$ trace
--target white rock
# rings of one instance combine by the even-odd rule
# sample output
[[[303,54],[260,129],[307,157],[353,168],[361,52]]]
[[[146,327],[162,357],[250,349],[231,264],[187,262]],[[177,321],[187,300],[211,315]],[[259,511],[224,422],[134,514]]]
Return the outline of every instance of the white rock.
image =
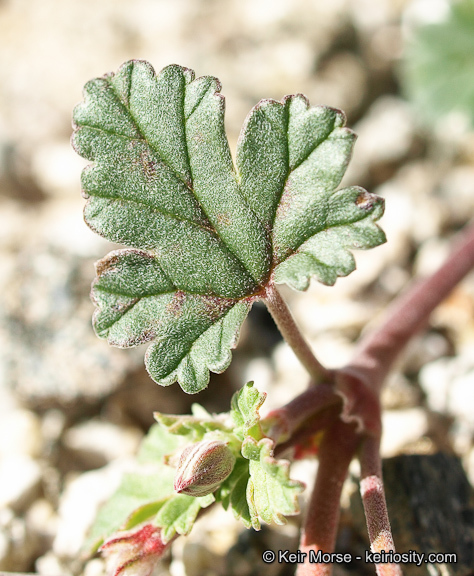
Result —
[[[425,392],[428,407],[434,411],[462,418],[474,429],[474,368],[472,356],[463,355],[455,358],[441,358],[428,364],[421,369],[419,376],[420,384]]]
[[[86,563],[84,570],[83,576],[107,576],[106,566],[104,561],[100,558],[95,558]]]
[[[449,411],[456,416],[466,420],[473,429],[474,427],[474,370],[471,370],[453,381],[449,391]]]
[[[15,455],[10,455],[0,460],[0,508],[5,506],[10,507],[16,512],[23,511],[37,496],[40,490],[41,476],[41,470],[39,464],[31,458],[27,456]]]
[[[326,290],[321,290],[319,286],[315,284],[303,298],[294,298],[295,301],[292,310],[301,328],[306,335],[312,335],[319,334],[328,330],[354,329],[360,329],[372,316],[373,311],[366,305],[347,299],[335,297]]]
[[[183,563],[186,576],[201,576],[202,574],[217,575],[222,573],[224,566],[223,558],[216,555],[207,547],[206,543],[198,543],[186,542],[183,551]]]
[[[32,172],[34,177],[42,189],[46,191],[48,195],[56,195],[60,198],[68,194],[77,194],[78,183],[81,170],[86,166],[87,162],[76,154],[68,141],[57,140],[45,142],[33,152],[32,165]]]
[[[36,570],[40,576],[72,576],[72,572],[60,560],[53,552],[49,552],[42,556],[37,559],[35,564]]]
[[[96,460],[103,461],[98,465],[102,465],[115,459],[135,454],[143,435],[137,428],[129,427],[120,427],[111,423],[97,420],[91,420],[70,428],[64,435],[63,442],[66,447],[82,456],[86,461],[88,458],[92,465]]]
[[[182,558],[185,551],[186,543],[197,544],[205,544],[213,555],[218,556],[224,556],[232,545],[237,541],[238,536],[242,529],[242,523],[236,519],[230,510],[225,510],[220,506],[214,506],[205,515],[198,519],[193,530],[187,538],[183,540],[183,546],[179,547],[179,557]],[[175,550],[173,546],[173,559],[175,556]]]
[[[50,502],[43,498],[42,498],[35,501],[28,510],[25,517],[26,525],[28,530],[35,533],[52,542],[57,532],[58,518],[57,514]]]
[[[455,223],[464,224],[468,214],[472,214],[474,210],[474,167],[470,165],[463,165],[455,167],[448,172],[446,176],[440,184],[440,193],[447,203],[449,210],[449,216]]]
[[[0,457],[11,455],[22,455],[36,457],[41,453],[42,446],[41,423],[37,415],[30,411],[26,410],[16,410],[4,415],[0,421]]]
[[[0,570],[7,570],[9,566],[9,538],[3,529],[0,529]]]
[[[70,482],[61,496],[59,508],[59,518],[57,535],[53,543],[53,551],[59,558],[74,558],[78,555],[87,533],[95,518],[99,508],[113,493],[119,485],[123,472],[130,466],[130,462],[123,461],[115,462],[101,469],[81,474]]]
[[[441,358],[425,365],[420,371],[419,376],[420,384],[426,395],[426,401],[429,408],[433,411],[443,413],[447,412],[449,403],[449,386],[454,374],[456,370],[451,358]]]
[[[305,484],[306,488],[299,497],[301,501],[308,503],[311,496],[313,486],[315,481],[319,463],[317,459],[306,459],[293,462],[290,469],[290,479],[301,481]]]
[[[358,141],[354,151],[354,163],[366,162],[368,158],[373,163],[395,161],[404,157],[410,149],[414,136],[414,121],[409,105],[401,99],[391,96],[382,96],[372,104],[368,114],[353,128],[358,135]]]
[[[427,415],[424,409],[420,408],[412,408],[403,410],[388,410],[383,413],[382,420],[383,430],[381,444],[381,453],[382,457],[390,457],[401,453],[404,447],[409,444],[415,442],[428,432],[429,425]]]
[[[38,535],[32,532],[28,531],[25,521],[21,518],[15,518],[11,524],[9,536],[10,538],[10,559],[13,569],[18,570],[27,570],[33,560],[37,555],[39,547]]]
[[[448,241],[437,238],[433,238],[423,243],[417,253],[414,265],[414,274],[421,277],[426,277],[437,271],[447,258],[451,247]]]

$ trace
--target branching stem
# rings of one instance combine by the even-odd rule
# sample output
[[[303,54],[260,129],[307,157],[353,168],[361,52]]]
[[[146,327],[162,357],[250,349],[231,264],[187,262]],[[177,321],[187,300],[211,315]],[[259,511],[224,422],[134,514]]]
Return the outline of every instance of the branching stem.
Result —
[[[324,553],[330,553],[334,551],[340,512],[340,498],[343,485],[351,461],[360,441],[359,437],[355,432],[354,427],[337,420],[326,433],[321,444],[319,455],[319,464],[316,482],[309,504],[300,546],[300,550],[307,553],[304,564],[300,564],[297,569],[296,576],[330,576],[332,569],[331,563],[316,563],[310,562],[310,551],[316,553],[320,550]]]

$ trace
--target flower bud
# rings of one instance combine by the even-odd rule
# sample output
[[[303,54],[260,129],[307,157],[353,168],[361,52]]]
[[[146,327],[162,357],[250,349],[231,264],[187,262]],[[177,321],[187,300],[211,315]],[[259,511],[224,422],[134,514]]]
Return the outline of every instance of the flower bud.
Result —
[[[225,442],[214,440],[206,440],[187,446],[182,452],[176,473],[174,484],[174,488],[176,492],[185,494],[196,497],[204,496],[211,493],[216,490],[223,481],[229,476],[233,469],[235,462],[235,456]]]
[[[171,542],[165,543],[162,538],[162,533],[161,528],[148,523],[137,530],[127,531],[119,531],[103,543],[100,549],[106,562],[107,574],[113,576],[150,576],[159,560]]]

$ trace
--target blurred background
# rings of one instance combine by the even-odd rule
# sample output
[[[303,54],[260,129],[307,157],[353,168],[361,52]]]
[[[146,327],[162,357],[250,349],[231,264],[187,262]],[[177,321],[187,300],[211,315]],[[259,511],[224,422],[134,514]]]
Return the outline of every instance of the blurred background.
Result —
[[[45,0],[0,0],[0,385],[0,570],[34,571],[47,576],[103,576],[102,559],[82,560],[78,552],[99,505],[109,496],[152,421],[152,411],[186,413],[194,400],[214,411],[227,411],[232,393],[251,378],[259,389],[271,392],[265,410],[282,404],[304,389],[307,377],[290,350],[281,340],[264,308],[256,305],[246,323],[232,365],[224,375],[213,375],[208,390],[195,399],[185,395],[177,385],[161,389],[149,379],[143,366],[144,349],[114,350],[94,336],[91,325],[92,306],[88,294],[94,274],[93,262],[117,247],[94,235],[83,222],[79,174],[86,163],[70,149],[71,115],[86,81],[116,69],[129,58],[147,59],[158,71],[173,62],[221,79],[226,102],[226,128],[233,151],[246,114],[262,98],[281,99],[285,94],[304,93],[312,103],[342,108],[359,138],[343,185],[358,184],[386,198],[386,214],[381,222],[389,243],[367,253],[356,253],[358,270],[331,288],[314,283],[306,293],[284,292],[299,323],[322,361],[333,368],[349,360],[358,336],[377,322],[385,307],[411,280],[434,271],[448,254],[452,237],[471,218],[474,207],[474,1],[433,0]],[[385,387],[383,455],[446,453],[460,458],[467,478],[474,482],[474,278],[471,274],[436,311],[426,332],[414,341]],[[178,540],[155,574],[176,576],[249,575],[261,573],[261,550],[297,547],[298,517],[279,531],[246,532],[225,512],[214,511],[198,524],[188,540]],[[357,486],[347,483],[338,548],[351,551],[366,549],[363,521],[350,496]],[[295,464],[294,476],[311,484],[316,462]],[[465,533],[474,534],[472,494],[468,488],[466,499]],[[337,569],[337,574],[371,574],[374,570],[362,564]],[[291,574],[295,567],[276,564],[265,566],[265,574]]]

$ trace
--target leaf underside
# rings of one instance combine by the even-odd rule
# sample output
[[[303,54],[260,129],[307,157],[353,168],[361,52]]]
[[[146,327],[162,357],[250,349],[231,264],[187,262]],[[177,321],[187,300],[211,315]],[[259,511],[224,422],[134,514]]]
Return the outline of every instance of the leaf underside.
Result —
[[[218,80],[212,77],[195,78],[191,70],[172,64],[156,75],[152,67],[144,61],[128,61],[115,73],[88,82],[84,90],[84,102],[75,108],[73,144],[78,153],[93,163],[84,170],[82,178],[86,222],[94,231],[111,241],[126,245],[128,249],[116,251],[97,263],[97,275],[91,294],[97,307],[94,317],[95,332],[115,346],[127,347],[153,341],[144,358],[152,379],[165,386],[177,380],[185,391],[195,393],[208,385],[209,371],[220,372],[227,368],[242,324],[254,299],[262,295],[270,282],[287,283],[297,289],[306,289],[312,276],[329,285],[339,276],[347,275],[356,267],[349,249],[373,247],[386,240],[375,222],[383,213],[383,200],[358,187],[337,190],[349,161],[355,136],[345,125],[343,113],[328,107],[310,107],[304,95],[287,96],[281,101],[263,100],[252,109],[241,131],[234,168],[224,128],[224,103]]]

